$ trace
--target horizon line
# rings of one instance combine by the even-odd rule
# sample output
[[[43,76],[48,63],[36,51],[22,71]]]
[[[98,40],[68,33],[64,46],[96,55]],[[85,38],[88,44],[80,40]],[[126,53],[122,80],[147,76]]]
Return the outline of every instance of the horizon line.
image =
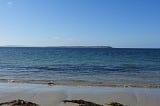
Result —
[[[119,48],[120,50],[120,48],[124,49],[122,48],[126,49],[124,48],[129,49],[160,49],[160,47],[119,47],[107,46],[101,45],[103,46],[93,46],[95,45],[91,46],[92,45],[88,46],[75,46],[77,45],[73,46],[33,46],[25,45],[27,46],[23,45],[3,45],[5,46],[0,46],[1,47],[27,47],[25,48],[29,47],[33,48],[31,47],[35,48],[33,47],[37,48],[35,47],[39,48],[37,47],[42,48],[48,48],[46,47],[51,48],[53,47],[54,49],[54,47],[57,48],[55,47],[60,48],[64,48],[62,47],[67,48],[76,48],[74,47],[81,48]]]

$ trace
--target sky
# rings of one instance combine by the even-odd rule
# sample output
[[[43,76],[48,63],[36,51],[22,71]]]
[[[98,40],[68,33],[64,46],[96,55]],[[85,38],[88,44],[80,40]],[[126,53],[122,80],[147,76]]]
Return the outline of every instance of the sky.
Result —
[[[27,46],[110,46],[120,48],[160,48],[160,0],[0,0],[0,46],[12,45]]]

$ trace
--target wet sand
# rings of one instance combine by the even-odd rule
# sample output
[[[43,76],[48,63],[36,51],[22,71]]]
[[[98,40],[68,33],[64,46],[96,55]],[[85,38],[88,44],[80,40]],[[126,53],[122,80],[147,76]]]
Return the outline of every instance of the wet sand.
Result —
[[[159,106],[160,102],[160,89],[158,88],[118,88],[106,87],[76,86],[62,86],[56,85],[52,86],[37,84],[27,84],[7,83],[0,83],[0,102],[6,102],[17,99],[24,99],[22,100],[33,102],[38,104],[42,106],[78,106],[78,104],[70,103],[64,103],[61,101],[66,100],[77,100],[81,99],[83,100],[92,102],[106,106],[108,106],[107,104],[111,102],[118,102],[127,106]]]

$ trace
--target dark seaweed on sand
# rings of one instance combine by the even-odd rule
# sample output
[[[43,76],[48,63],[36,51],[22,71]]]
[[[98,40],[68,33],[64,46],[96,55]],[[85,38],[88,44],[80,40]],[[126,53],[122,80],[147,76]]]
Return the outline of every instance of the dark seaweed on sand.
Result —
[[[121,104],[116,102],[112,102],[107,105],[114,106],[125,106]]]
[[[79,104],[79,106],[104,106],[102,105],[91,102],[82,100],[65,100],[63,101],[64,103],[68,102],[75,103]],[[107,105],[114,106],[125,106],[121,104],[116,102],[112,102],[109,104]]]
[[[41,106],[38,104],[34,103],[22,100],[18,99],[19,100],[13,100],[9,102],[6,102],[0,103],[0,106],[7,106],[5,105],[12,106]],[[104,106],[102,105],[91,102],[82,100],[65,100],[62,102],[67,103],[67,102],[76,103],[80,105],[78,106]],[[112,102],[109,104],[107,105],[114,106],[125,106],[121,104],[116,102]]]
[[[8,105],[9,106],[41,106],[35,103],[30,102],[18,99],[19,100],[13,100],[9,102],[6,102],[0,103],[0,106],[4,106]]]
[[[97,104],[95,103],[82,100],[65,100],[63,101],[64,103],[68,102],[75,103],[79,104],[79,106],[102,106],[104,105]]]

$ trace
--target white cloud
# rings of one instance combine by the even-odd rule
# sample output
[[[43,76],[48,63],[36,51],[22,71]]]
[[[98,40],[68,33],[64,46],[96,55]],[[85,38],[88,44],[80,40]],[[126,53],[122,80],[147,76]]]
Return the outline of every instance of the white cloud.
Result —
[[[62,36],[58,35],[60,36],[53,36],[52,35],[51,40],[62,41],[73,41],[73,38],[69,38],[65,36]]]
[[[58,36],[54,36],[53,38],[52,36],[52,39],[59,40],[62,38]]]
[[[14,3],[10,1],[6,3],[9,5],[12,5]]]

